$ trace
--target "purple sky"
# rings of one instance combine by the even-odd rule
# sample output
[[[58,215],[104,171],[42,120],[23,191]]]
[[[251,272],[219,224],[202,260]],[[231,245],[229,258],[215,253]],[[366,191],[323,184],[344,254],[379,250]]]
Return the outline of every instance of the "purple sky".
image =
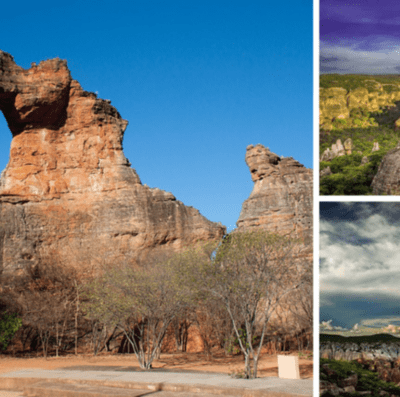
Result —
[[[321,60],[320,73],[353,73],[376,74],[398,74],[400,70],[400,2],[396,0],[355,1],[333,0],[320,0],[320,56]]]

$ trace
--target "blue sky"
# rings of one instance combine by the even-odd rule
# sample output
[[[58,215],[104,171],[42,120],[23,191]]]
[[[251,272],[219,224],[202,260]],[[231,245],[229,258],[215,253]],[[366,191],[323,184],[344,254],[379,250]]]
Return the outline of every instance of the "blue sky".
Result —
[[[31,63],[56,57],[67,60],[72,76],[88,91],[97,92],[100,98],[110,99],[123,118],[129,121],[124,140],[124,152],[144,184],[172,192],[181,201],[196,208],[211,221],[220,221],[230,229],[235,226],[243,202],[250,194],[253,184],[244,159],[247,145],[261,143],[279,155],[291,156],[312,169],[312,0],[290,0],[285,2],[247,1],[153,1],[137,1],[71,0],[67,2],[42,1],[32,2],[23,1],[3,3],[0,18],[2,33],[0,49],[11,54],[18,65],[28,69]],[[0,170],[7,166],[11,136],[2,114],[0,114]]]
[[[389,324],[400,325],[400,275],[399,271],[400,255],[399,251],[400,239],[400,203],[382,202],[378,203],[362,202],[355,203],[345,202],[321,202],[320,210],[320,321],[332,320],[332,325],[350,328],[357,323],[372,326],[385,326]]]
[[[336,0],[320,0],[320,73],[399,74],[400,68],[400,3],[396,0],[380,0],[358,1]]]

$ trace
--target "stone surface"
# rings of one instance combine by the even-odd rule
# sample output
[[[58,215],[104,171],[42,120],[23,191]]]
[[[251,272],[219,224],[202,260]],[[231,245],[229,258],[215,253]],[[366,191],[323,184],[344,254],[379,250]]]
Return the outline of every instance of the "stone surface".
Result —
[[[351,154],[352,146],[353,145],[351,140],[350,138],[345,141],[345,146],[347,143],[347,149],[342,143],[340,139],[338,139],[336,143],[332,144],[331,149],[327,148],[322,154],[320,161],[330,161],[335,158],[338,157],[343,156],[348,152],[347,154]]]
[[[373,194],[379,195],[383,194],[392,195],[400,195],[400,144],[398,144],[396,148],[391,150],[384,156],[376,174],[373,180],[371,185],[373,189]]]
[[[351,138],[347,138],[344,143],[343,145],[347,156],[352,154],[353,144],[352,140]]]
[[[262,145],[248,146],[245,160],[250,170],[254,186],[251,195],[243,204],[237,224],[238,230],[248,230],[261,227],[269,231],[303,239],[308,247],[312,252],[312,240],[313,220],[312,215],[313,205],[312,170],[308,169],[292,158],[281,158]]]
[[[155,249],[166,250],[179,250],[182,246],[201,240],[218,239],[225,233],[225,228],[206,219],[194,208],[185,206],[170,193],[142,185],[138,175],[123,154],[122,145],[123,136],[127,123],[109,101],[98,99],[94,93],[84,91],[76,80],[72,79],[65,61],[59,59],[47,60],[26,70],[16,65],[11,55],[0,51],[0,109],[3,113],[13,136],[9,163],[0,178],[0,271],[12,271],[34,265],[45,255],[58,261],[67,262],[83,269],[96,263],[123,259],[136,260]]]
[[[327,176],[332,174],[332,172],[329,166],[320,171],[320,177],[322,177]]]
[[[395,107],[397,101],[400,101],[400,85],[397,81],[392,84],[382,84],[372,79],[362,82],[368,87],[359,87],[349,91],[342,87],[320,88],[319,119],[321,128],[325,130],[330,130],[332,126],[331,122],[338,119],[347,119],[351,117],[350,112],[354,109],[363,109],[371,112],[375,112],[384,107]],[[385,86],[392,86],[388,92],[385,88]]]
[[[327,120],[331,121],[336,118],[348,118],[350,114],[349,107],[348,109],[346,96],[347,94],[347,90],[343,88],[339,87],[335,87],[331,88],[320,88],[320,124]]]
[[[368,163],[369,161],[368,157],[367,156],[363,156],[361,161],[361,165],[364,165]]]
[[[374,142],[373,145],[372,152],[377,151],[379,151],[380,150],[379,145],[379,143],[378,142]]]

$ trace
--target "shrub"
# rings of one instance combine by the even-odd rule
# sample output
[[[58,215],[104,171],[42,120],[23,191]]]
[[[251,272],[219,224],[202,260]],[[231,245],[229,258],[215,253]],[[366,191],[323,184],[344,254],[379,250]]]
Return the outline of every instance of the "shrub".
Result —
[[[22,325],[22,320],[16,316],[18,314],[9,314],[5,312],[1,315],[0,322],[0,350],[6,350],[13,337]]]

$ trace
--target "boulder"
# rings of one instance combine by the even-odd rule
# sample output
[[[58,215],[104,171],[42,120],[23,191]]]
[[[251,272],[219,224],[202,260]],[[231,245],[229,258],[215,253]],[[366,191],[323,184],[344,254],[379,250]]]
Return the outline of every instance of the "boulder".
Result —
[[[378,151],[380,150],[379,145],[379,143],[378,142],[374,142],[373,145],[373,147],[371,151],[373,152]]]
[[[384,194],[391,195],[400,195],[400,144],[398,144],[396,148],[391,150],[384,156],[376,174],[373,180],[371,185],[373,189],[373,194],[378,195]]]
[[[335,159],[335,153],[329,148],[327,148],[322,154],[320,161],[331,161],[334,157]]]
[[[348,155],[352,155],[353,143],[351,138],[347,138],[345,141],[343,146],[344,146],[345,153]]]
[[[334,153],[334,157],[338,157],[346,155],[345,154],[345,149],[340,139],[338,139],[336,143],[337,144],[332,144],[332,152]]]
[[[329,166],[324,169],[320,171],[320,177],[324,177],[332,174],[332,172]]]

